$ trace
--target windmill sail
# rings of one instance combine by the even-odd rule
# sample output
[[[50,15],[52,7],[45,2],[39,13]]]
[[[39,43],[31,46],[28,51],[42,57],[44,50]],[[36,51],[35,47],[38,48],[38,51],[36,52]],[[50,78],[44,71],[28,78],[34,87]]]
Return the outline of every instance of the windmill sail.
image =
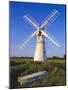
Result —
[[[35,34],[37,32],[35,32],[31,34],[31,36],[20,45],[19,48],[23,48],[27,43],[29,43],[32,38]]]
[[[29,24],[30,22],[37,30],[39,28],[37,24],[33,21],[32,21],[31,17],[25,16],[24,17],[27,21],[28,19]]]
[[[55,10],[47,17],[49,18],[45,19],[40,28],[44,28],[46,26],[50,23],[53,23],[54,21],[57,17],[59,15],[57,10]]]
[[[56,43],[46,32],[42,31],[41,31],[45,37],[46,37],[51,41],[58,47],[60,47],[59,44]]]

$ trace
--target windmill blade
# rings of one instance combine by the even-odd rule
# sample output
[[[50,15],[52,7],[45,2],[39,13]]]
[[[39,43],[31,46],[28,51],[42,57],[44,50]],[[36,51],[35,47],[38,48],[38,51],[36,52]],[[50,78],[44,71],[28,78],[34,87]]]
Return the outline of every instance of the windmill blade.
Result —
[[[49,23],[55,22],[54,21],[57,17],[59,14],[57,10],[55,10],[47,17],[49,18],[45,19],[40,28],[43,28]]]
[[[28,23],[31,23],[37,30],[39,28],[37,24],[36,22],[35,24],[35,21],[31,19],[33,17],[25,15],[24,18],[30,22]]]
[[[19,48],[23,48],[26,44],[30,42],[30,41],[36,33],[36,30],[33,34],[32,32],[32,35],[20,45],[19,44]]]
[[[57,47],[61,47],[50,37],[49,36],[46,32],[42,31],[41,31],[45,37],[47,37],[51,42],[52,40],[52,44],[53,42]]]
[[[40,25],[34,18],[31,18],[33,17],[29,15],[29,14],[25,15],[29,17],[27,18],[30,18],[37,26],[41,26]]]

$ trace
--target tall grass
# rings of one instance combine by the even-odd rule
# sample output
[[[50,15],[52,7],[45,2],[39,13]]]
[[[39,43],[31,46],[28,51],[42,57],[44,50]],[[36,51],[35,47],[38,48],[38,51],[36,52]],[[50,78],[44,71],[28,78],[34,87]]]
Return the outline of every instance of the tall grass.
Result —
[[[49,59],[47,63],[35,62],[34,63],[32,59],[14,59],[16,60],[12,60],[10,63],[10,88],[16,88],[21,87],[19,83],[17,81],[18,76],[22,76],[36,72],[43,71],[44,70],[48,71],[49,74],[47,78],[45,78],[42,80],[35,82],[34,82],[29,85],[24,84],[26,85],[22,85],[22,87],[31,87],[44,86],[48,86],[61,85],[65,85],[66,80],[65,79],[65,73],[66,69],[65,60],[58,59],[60,60],[56,59],[55,60],[53,59]],[[57,68],[56,72],[52,71],[56,68]],[[53,72],[55,73],[52,73]]]

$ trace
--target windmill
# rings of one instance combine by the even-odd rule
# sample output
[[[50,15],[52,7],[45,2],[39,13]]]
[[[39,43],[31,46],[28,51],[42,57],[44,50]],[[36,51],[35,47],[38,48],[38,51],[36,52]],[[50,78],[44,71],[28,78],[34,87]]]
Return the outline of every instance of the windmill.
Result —
[[[48,19],[45,19],[43,23],[41,23],[43,24],[39,26],[37,22],[29,15],[25,15],[24,17],[31,25],[32,23],[32,26],[36,28],[36,31],[31,34],[29,38],[22,43],[19,47],[19,48],[23,48],[26,44],[28,44],[33,37],[36,36],[36,47],[34,57],[34,61],[45,62],[47,61],[46,53],[45,48],[45,38],[47,38],[58,47],[59,47],[59,44],[56,43],[48,34],[48,32],[47,34],[45,30],[44,32],[45,27],[50,23],[54,22],[54,21],[58,15],[58,11],[56,10],[55,10],[46,18]]]

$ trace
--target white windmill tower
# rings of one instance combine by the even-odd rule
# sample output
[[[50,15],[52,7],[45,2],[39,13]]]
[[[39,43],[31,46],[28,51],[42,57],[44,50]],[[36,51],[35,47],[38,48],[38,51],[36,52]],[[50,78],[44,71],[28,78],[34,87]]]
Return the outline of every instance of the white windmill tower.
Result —
[[[23,48],[35,35],[37,40],[36,41],[36,47],[34,57],[34,61],[46,62],[47,60],[45,49],[45,40],[43,39],[47,38],[51,41],[58,47],[60,46],[44,31],[44,27],[45,27],[50,23],[51,23],[55,20],[58,15],[58,11],[56,10],[54,10],[48,17],[46,20],[44,20],[43,24],[40,26],[38,26],[37,22],[34,21],[36,20],[32,20],[34,19],[30,16],[27,16],[27,15],[23,17],[28,21],[30,22],[28,23],[31,23],[36,29],[36,31],[32,33],[28,39],[26,40],[25,41],[25,42],[20,45],[19,48]]]

